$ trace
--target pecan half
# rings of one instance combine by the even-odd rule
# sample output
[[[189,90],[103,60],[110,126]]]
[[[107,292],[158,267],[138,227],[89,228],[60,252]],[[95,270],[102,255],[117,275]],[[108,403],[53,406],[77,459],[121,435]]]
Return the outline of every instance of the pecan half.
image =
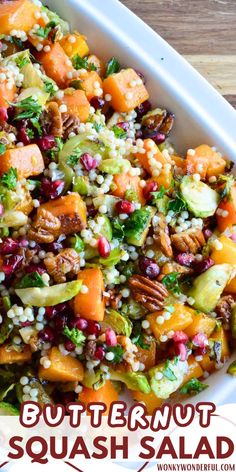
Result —
[[[117,292],[116,289],[112,288],[114,289],[110,289],[108,292],[110,296],[108,297],[106,302],[106,306],[110,306],[111,308],[116,309],[119,307],[119,303],[122,297],[122,294]]]
[[[63,132],[63,137],[64,139],[68,139],[69,135],[73,132],[73,133],[78,134],[79,130],[80,121],[76,115],[66,113],[62,113],[61,118],[62,116]]]
[[[139,275],[133,275],[129,280],[129,286],[131,290],[133,298],[137,302],[141,304],[148,310],[152,312],[164,309],[164,299],[168,296],[168,292],[162,283],[155,280],[151,280],[146,277]]]
[[[48,104],[47,111],[48,116],[47,118],[50,124],[50,134],[51,134],[57,137],[62,137],[63,135],[63,124],[61,112],[59,110],[59,106],[57,102],[51,102]]]
[[[75,275],[79,273],[80,267],[80,258],[78,254],[73,248],[68,248],[63,250],[56,256],[50,257],[45,259],[44,262],[45,265],[49,274],[54,278],[55,282],[60,283],[66,282],[66,275]]]
[[[172,235],[171,238],[172,243],[176,250],[180,252],[189,252],[193,254],[196,254],[202,247],[205,243],[205,238],[203,233],[202,230],[198,229],[192,229],[176,234]]]
[[[222,297],[221,298],[217,304],[215,311],[219,317],[223,319],[223,322],[227,325],[229,324],[231,317],[232,307],[234,303],[234,299],[231,295],[227,295]]]
[[[49,243],[53,242],[58,235],[60,231],[61,225],[59,218],[55,217],[52,213],[44,209],[39,209],[37,213],[36,220],[33,222],[28,234],[29,238],[39,243]]]
[[[171,258],[173,257],[173,253],[171,241],[169,234],[169,229],[167,223],[166,223],[164,215],[160,213],[158,213],[159,218],[158,231],[159,232],[154,235],[154,239],[160,247],[161,250],[166,257]]]
[[[173,113],[170,113],[166,110],[156,109],[155,112],[145,115],[142,121],[142,127],[146,133],[150,133],[154,131],[157,132],[157,131],[166,135],[167,136],[169,135],[173,126],[175,117]]]

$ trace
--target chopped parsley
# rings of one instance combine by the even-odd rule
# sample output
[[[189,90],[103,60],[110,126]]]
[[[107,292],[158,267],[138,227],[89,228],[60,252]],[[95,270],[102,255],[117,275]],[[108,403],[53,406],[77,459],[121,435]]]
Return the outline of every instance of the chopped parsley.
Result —
[[[196,378],[191,378],[187,383],[186,382],[180,390],[180,393],[185,394],[195,394],[199,393],[208,388],[208,385],[201,382],[197,379]]]
[[[107,63],[105,77],[107,77],[112,74],[115,73],[119,72],[120,68],[120,65],[118,61],[115,57],[112,57]]]
[[[115,218],[111,220],[112,228],[112,234],[114,239],[117,239],[121,241],[123,240],[125,235],[124,230],[124,226],[118,218]]]
[[[24,67],[26,65],[30,63],[29,57],[25,56],[20,57],[20,56],[15,59],[16,64],[20,69]]]
[[[112,352],[114,355],[114,357],[111,362],[114,363],[119,363],[123,360],[124,350],[121,346],[122,345],[117,344],[116,346],[110,347],[109,346],[108,352]]]
[[[115,124],[112,128],[112,130],[114,133],[116,138],[121,139],[125,139],[127,136],[127,132],[125,131],[120,127],[116,125]]]
[[[102,130],[104,126],[103,125],[96,122],[94,122],[93,125],[93,127],[96,131],[98,134],[101,130],[101,128]]]
[[[170,366],[170,362],[168,359],[165,363],[164,367],[162,371],[162,373],[168,380],[173,381],[177,380],[177,378],[175,374],[171,368]]]
[[[6,150],[6,146],[2,143],[0,143],[0,155],[4,154]]]
[[[44,28],[40,26],[34,34],[39,37],[46,39],[47,39],[49,34],[51,30],[57,26],[57,23],[54,21],[50,21]]]
[[[188,209],[186,201],[185,201],[180,193],[177,193],[174,199],[171,199],[168,206],[168,211],[172,211],[176,214]]]
[[[83,69],[90,71],[96,71],[97,69],[97,68],[94,63],[89,63],[88,58],[83,58],[77,54],[73,57],[72,62],[73,66],[76,70]]]
[[[167,191],[163,185],[161,185],[159,191],[153,192],[151,194],[153,198],[154,202],[156,202],[156,200],[162,199],[166,193]]]
[[[15,168],[11,167],[8,172],[4,173],[1,178],[1,183],[10,190],[14,190],[16,186],[17,182],[17,171]]]
[[[19,114],[14,118],[17,122],[19,120],[26,119],[39,118],[42,112],[42,107],[39,103],[37,99],[36,101],[33,97],[28,97],[16,103],[11,103],[10,101],[10,105],[21,110]]]
[[[22,288],[40,287],[45,287],[45,283],[44,283],[42,278],[40,274],[36,271],[29,274],[25,275],[17,285],[17,288],[23,289]]]
[[[235,177],[232,175],[220,175],[219,177],[219,181],[222,185],[222,188],[220,188],[220,196],[222,200],[226,198],[229,202],[230,201],[232,200],[231,191],[233,184],[234,186],[235,181]]]
[[[73,167],[78,164],[79,159],[82,154],[82,150],[81,152],[80,148],[76,148],[78,149],[75,149],[73,153],[68,157],[66,162],[69,166]]]
[[[63,331],[63,334],[68,338],[74,343],[76,347],[80,347],[84,345],[86,338],[82,331],[76,328],[72,328],[71,330],[66,326]]]
[[[77,253],[79,253],[83,251],[85,246],[84,242],[83,241],[80,237],[79,235],[75,234],[74,233],[73,239],[74,237],[73,247]]]
[[[133,344],[134,344],[142,349],[149,350],[150,348],[150,344],[146,343],[145,342],[144,336],[142,330],[141,325],[140,323],[136,323],[133,329],[132,334],[131,340]]]
[[[26,130],[27,136],[31,139],[35,138],[34,137],[34,131],[32,129],[28,128]]]
[[[51,94],[49,95],[53,95],[55,92],[55,87],[54,83],[50,81],[46,81],[44,84],[44,88],[45,92]]]
[[[179,279],[180,273],[176,272],[172,272],[172,273],[166,275],[162,280],[162,282],[168,290],[169,290],[173,293],[179,295],[181,292],[178,279]]]

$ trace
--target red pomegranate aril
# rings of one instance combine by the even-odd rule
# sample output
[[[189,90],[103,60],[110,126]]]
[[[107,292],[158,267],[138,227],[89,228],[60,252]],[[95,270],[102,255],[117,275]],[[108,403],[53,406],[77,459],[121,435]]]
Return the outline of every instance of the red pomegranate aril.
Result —
[[[142,256],[140,256],[139,261],[139,267],[142,273],[146,276],[151,279],[153,279],[157,278],[160,272],[160,269],[156,261],[150,258]]]
[[[23,142],[24,145],[27,145],[31,143],[31,140],[27,133],[27,132],[26,128],[21,128],[18,133],[18,140],[19,142]]]
[[[176,331],[172,339],[173,339],[174,343],[185,343],[183,344],[187,343],[189,338],[188,338],[187,334],[186,334],[182,331]]]
[[[145,138],[149,138],[153,140],[157,145],[162,144],[166,139],[166,135],[163,133],[162,133],[155,131],[151,131],[151,132],[147,130],[143,129],[143,137]]]
[[[134,212],[135,211],[135,207],[133,203],[127,200],[121,200],[116,203],[116,209],[117,213],[122,214],[130,214]]]
[[[107,346],[116,346],[117,344],[117,338],[116,334],[114,330],[110,328],[111,329],[107,329],[105,333],[105,337]]]
[[[94,357],[96,358],[94,359],[100,360],[100,361],[104,359],[105,355],[105,351],[104,347],[100,346],[98,346],[95,351]]]
[[[143,195],[146,200],[147,201],[148,201],[152,200],[153,196],[152,197],[152,192],[156,192],[158,190],[158,186],[157,182],[153,181],[149,181],[151,182],[147,182],[147,183],[143,189]]]
[[[213,234],[213,232],[208,228],[207,228],[203,230],[203,233],[206,240],[208,240]]]
[[[42,330],[40,331],[38,335],[41,340],[45,342],[50,342],[50,343],[54,341],[55,337],[54,331],[48,326],[47,326]]]
[[[79,317],[74,319],[70,322],[71,326],[76,328],[82,331],[86,331],[88,327],[88,321],[86,319],[82,318]]]
[[[181,361],[185,361],[187,358],[187,348],[185,344],[183,343],[177,343],[175,346],[175,351],[176,355],[180,356],[180,359]]]
[[[1,123],[9,121],[8,120],[8,113],[6,108],[4,107],[0,107],[0,121]]]
[[[2,267],[3,272],[8,276],[12,274],[14,272],[19,269],[21,265],[23,260],[23,256],[17,255],[13,255],[6,257],[4,260]]]
[[[118,122],[116,126],[120,128],[126,132],[128,132],[130,128],[129,123],[127,122]]]
[[[70,352],[73,352],[75,350],[76,346],[72,341],[68,339],[68,340],[65,341],[64,345],[66,350]]]
[[[26,267],[25,270],[28,273],[38,272],[39,275],[41,275],[45,273],[46,271],[46,269],[40,265],[36,264],[31,264],[31,265]]]
[[[208,343],[208,340],[206,334],[202,333],[197,333],[192,339],[192,341],[193,345],[202,349],[205,348]]]
[[[108,258],[111,252],[111,247],[109,241],[103,236],[99,238],[97,247],[98,249],[99,255],[103,258]]]
[[[44,136],[41,138],[37,139],[37,144],[39,147],[41,151],[48,151],[52,149],[52,148],[56,146],[56,144],[55,137],[52,135],[46,135],[48,136]]]
[[[236,243],[236,234],[232,234],[229,236],[231,240],[235,243]]]
[[[65,183],[62,179],[54,180],[56,181],[51,181],[48,179],[44,178],[42,181],[41,186],[41,191],[42,195],[50,199],[54,199],[58,197],[59,197],[63,190],[65,185]]]
[[[93,218],[97,215],[98,211],[94,206],[92,203],[91,205],[87,205],[87,214],[88,216]]]
[[[102,109],[105,104],[105,100],[97,96],[96,96],[91,99],[90,104],[95,110]]]
[[[50,321],[54,319],[57,314],[57,312],[54,307],[48,306],[50,307],[45,307],[45,317]]]
[[[147,100],[144,102],[135,109],[135,110],[137,114],[137,118],[139,119],[141,118],[151,110],[151,103]]]
[[[195,256],[193,254],[185,253],[181,253],[176,256],[176,262],[179,264],[183,266],[191,267],[193,264],[195,260]]]
[[[0,202],[0,215],[1,217],[4,213],[4,207]]]
[[[9,237],[5,237],[0,245],[0,253],[1,255],[12,254],[16,252],[18,250],[19,246],[19,242]]]
[[[84,153],[80,158],[80,162],[85,170],[89,172],[90,171],[94,169],[98,166],[98,161],[94,158],[88,153]]]
[[[57,314],[54,319],[54,324],[56,333],[57,332],[62,332],[65,327],[67,323],[67,316],[63,314]]]
[[[101,327],[99,323],[91,320],[88,320],[88,325],[86,330],[89,335],[93,335],[97,336],[100,332],[101,331]]]
[[[204,272],[214,265],[215,264],[214,260],[209,257],[199,261],[195,262],[194,267],[195,274],[200,274]]]

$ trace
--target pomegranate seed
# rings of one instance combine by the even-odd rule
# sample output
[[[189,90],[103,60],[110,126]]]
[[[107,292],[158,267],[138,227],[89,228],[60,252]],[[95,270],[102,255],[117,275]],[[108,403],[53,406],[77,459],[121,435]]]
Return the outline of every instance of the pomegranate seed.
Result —
[[[54,146],[55,148],[56,144],[55,137],[52,135],[48,135],[41,138],[37,139],[37,144],[39,147],[41,151],[46,151],[51,150]]]
[[[95,359],[99,360],[103,360],[105,356],[105,351],[104,347],[100,346],[98,346],[95,351],[94,358],[95,356]]]
[[[128,132],[130,127],[128,122],[118,122],[116,126],[120,128],[126,132]]]
[[[24,248],[28,247],[29,242],[28,241],[27,239],[23,238],[20,240],[19,241],[19,246]]]
[[[15,107],[11,106],[10,107],[9,106],[7,110],[8,116],[8,121],[10,121],[10,122],[14,119],[15,115]],[[23,120],[19,121],[19,128],[25,126],[22,123]],[[24,121],[26,121],[25,119]]]
[[[201,261],[199,261],[195,262],[194,266],[194,270],[196,274],[200,274],[204,272],[214,265],[215,264],[214,260],[209,257],[207,258],[206,258]]]
[[[56,332],[62,332],[65,327],[67,323],[67,316],[64,314],[57,315],[59,314],[57,314],[54,319],[54,324]]]
[[[207,240],[211,237],[213,233],[212,232],[209,228],[207,228],[203,230],[203,233],[206,240]]]
[[[143,189],[143,195],[146,200],[147,201],[148,201],[152,200],[153,196],[152,197],[152,192],[156,192],[158,189],[158,184],[154,181],[149,181],[151,182],[147,182],[146,186]]]
[[[183,361],[185,361],[187,358],[187,349],[185,344],[181,343],[177,343],[175,346],[175,351],[176,355],[180,356],[180,360]]]
[[[139,119],[141,118],[151,110],[151,103],[147,100],[144,102],[135,109],[135,110],[137,114],[137,118]]]
[[[58,197],[62,192],[64,188],[65,184],[65,183],[63,180],[59,179],[53,182],[48,179],[44,178],[42,181],[41,186],[41,191],[44,197],[45,196],[49,199],[54,199]]]
[[[117,337],[115,331],[112,329],[107,329],[105,333],[106,338],[106,342],[107,346],[116,346],[117,344]]]
[[[176,262],[184,266],[191,267],[195,260],[195,256],[193,254],[183,253],[179,253],[176,258]]]
[[[30,326],[35,322],[28,321],[21,323],[21,327],[23,327],[21,328]]]
[[[2,216],[4,212],[4,207],[0,202],[0,216]]]
[[[127,200],[121,200],[116,203],[116,209],[117,213],[122,214],[122,213],[126,214],[130,214],[134,212],[135,211],[135,207],[133,203]]]
[[[76,318],[72,320],[70,324],[71,324],[71,326],[76,328],[82,331],[86,331],[88,327],[88,321],[86,319],[80,318]]]
[[[48,320],[53,320],[57,314],[57,312],[55,308],[50,306],[49,307],[45,307],[45,315]]]
[[[73,352],[75,350],[76,346],[72,341],[68,339],[68,340],[65,341],[64,345],[66,350],[70,352]]]
[[[19,130],[18,135],[18,140],[19,142],[23,142],[24,145],[27,145],[31,143],[31,140],[28,135],[27,132],[26,128],[23,127]]]
[[[105,103],[104,99],[101,98],[97,96],[95,96],[91,99],[90,104],[95,110],[97,110],[103,108],[103,107],[105,104]]]
[[[206,334],[202,333],[198,333],[192,338],[192,342],[196,347],[203,348],[208,344],[208,340]]]
[[[176,331],[173,337],[173,341],[176,343],[187,343],[188,340],[188,336],[182,331]]]
[[[111,247],[109,241],[103,236],[99,238],[97,247],[98,249],[98,251],[101,257],[105,258],[109,257],[111,251]]]
[[[19,242],[7,237],[6,239],[5,237],[0,245],[0,254],[4,255],[8,254],[12,254],[16,252],[18,250],[19,246]]]
[[[100,332],[101,331],[101,327],[99,323],[91,320],[88,320],[88,323],[87,330],[86,330],[88,334],[97,336]]]
[[[147,131],[143,130],[143,137],[145,138],[149,138],[151,139],[158,145],[162,143],[166,140],[166,135],[157,131]]]
[[[0,122],[7,122],[8,120],[8,113],[6,108],[4,107],[0,107]]]
[[[88,153],[85,153],[81,155],[80,161],[83,167],[86,171],[89,171],[96,168],[98,165],[98,161],[94,158]]]
[[[152,259],[147,257],[141,256],[140,255],[139,262],[139,267],[142,273],[146,276],[151,279],[156,279],[160,272],[160,269],[157,263]]]
[[[50,342],[50,343],[54,341],[55,337],[54,331],[48,326],[45,327],[45,328],[38,333],[40,339],[45,342]]]
[[[5,258],[2,267],[2,269],[5,274],[9,276],[10,275],[14,272],[19,269],[21,265],[23,260],[23,256],[17,255],[12,255],[10,256]]]
[[[46,271],[46,269],[40,265],[38,264],[31,264],[31,265],[26,267],[25,270],[27,273],[38,272],[39,275],[41,275],[45,273]]]
[[[229,236],[232,241],[236,243],[236,234],[233,234]]]

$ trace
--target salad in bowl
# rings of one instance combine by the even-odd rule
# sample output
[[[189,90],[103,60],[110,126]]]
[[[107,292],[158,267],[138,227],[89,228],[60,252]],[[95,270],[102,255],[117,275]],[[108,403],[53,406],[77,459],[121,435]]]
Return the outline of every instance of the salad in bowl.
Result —
[[[178,117],[162,106],[154,107],[143,72],[120,63],[119,58],[113,57],[107,61],[93,53],[93,47],[81,33],[70,30],[69,24],[36,0],[7,0],[0,2],[0,290],[0,409],[3,414],[18,415],[21,402],[33,400],[40,404],[80,402],[86,404],[102,401],[108,406],[118,399],[123,388],[128,388],[135,402],[143,402],[150,414],[165,402],[193,395],[207,388],[207,378],[215,371],[221,369],[230,356],[236,336],[236,188],[231,161],[204,142],[180,155],[172,142],[172,130]],[[235,364],[231,364],[228,373],[235,374]]]

